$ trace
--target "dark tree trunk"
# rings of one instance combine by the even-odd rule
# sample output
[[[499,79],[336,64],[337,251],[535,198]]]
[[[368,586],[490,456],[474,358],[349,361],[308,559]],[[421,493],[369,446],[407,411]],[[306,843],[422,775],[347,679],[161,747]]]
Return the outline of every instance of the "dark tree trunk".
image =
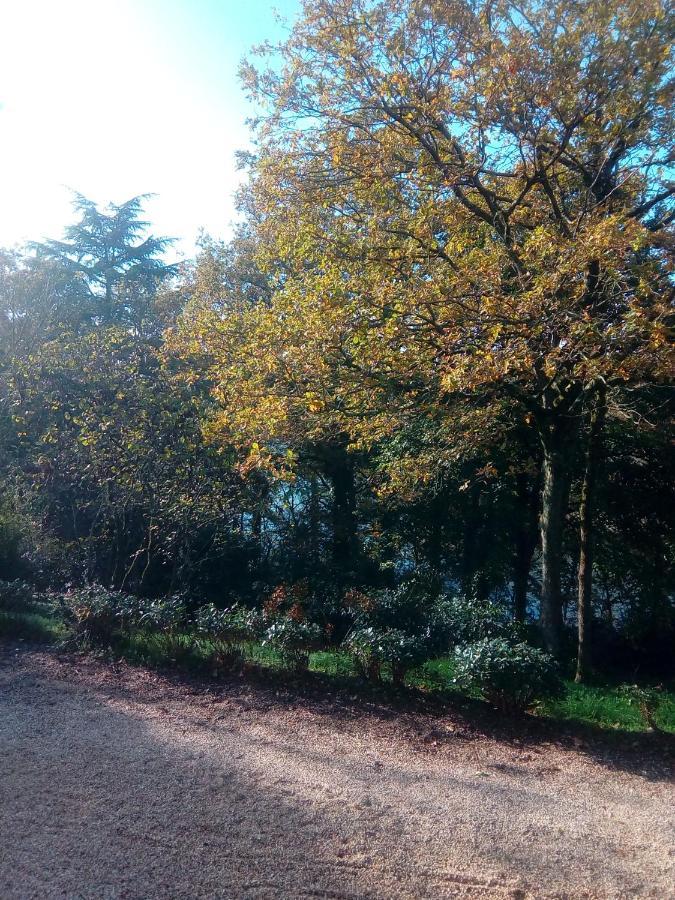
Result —
[[[464,595],[473,597],[476,593],[476,579],[478,568],[478,551],[480,524],[480,485],[474,481],[469,490],[468,503],[464,518],[462,549],[461,576]]]
[[[260,566],[263,560],[264,554],[264,515],[267,503],[268,495],[268,486],[266,482],[262,481],[255,486],[256,487],[253,497],[253,508],[251,512],[251,535],[255,557],[255,564]]]
[[[331,483],[333,496],[332,509],[333,543],[332,551],[334,564],[340,570],[354,567],[357,550],[356,523],[355,509],[356,503],[355,478],[353,461],[347,452],[335,452],[327,468],[327,473]]]
[[[595,493],[602,435],[606,410],[604,385],[599,389],[591,416],[580,502],[580,551],[578,575],[578,641],[577,664],[575,681],[579,683],[585,680],[590,672],[592,661],[591,634],[592,620],[592,589]]]
[[[439,491],[433,498],[429,507],[430,517],[428,540],[426,550],[427,561],[436,572],[440,572],[442,564],[443,554],[443,536],[444,516],[446,516],[447,497],[443,491]]]
[[[527,610],[527,598],[532,561],[538,540],[538,524],[537,520],[538,504],[538,479],[530,478],[527,472],[520,472],[516,477],[516,490],[518,501],[518,508],[516,517],[514,541],[515,545],[513,576],[513,614],[516,621],[521,623],[525,621]]]
[[[309,518],[309,549],[313,563],[316,563],[319,559],[320,554],[319,549],[320,511],[318,478],[313,473],[310,477]]]
[[[542,576],[540,626],[545,644],[549,652],[557,656],[561,653],[563,624],[561,590],[561,574],[563,558],[563,538],[570,483],[568,448],[554,429],[544,439],[542,501],[541,505],[540,528],[542,563]]]

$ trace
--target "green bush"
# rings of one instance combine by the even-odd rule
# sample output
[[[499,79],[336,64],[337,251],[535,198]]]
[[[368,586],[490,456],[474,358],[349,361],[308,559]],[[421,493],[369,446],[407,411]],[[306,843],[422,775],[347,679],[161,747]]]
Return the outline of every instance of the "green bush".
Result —
[[[219,609],[213,604],[208,604],[199,608],[194,615],[193,624],[196,631],[200,634],[220,642],[233,644],[254,641],[262,634],[263,622],[261,613],[255,610],[246,609],[235,605],[227,609]]]
[[[364,592],[356,590],[349,591],[345,597],[345,602],[351,610],[355,626],[359,628],[371,627],[380,629],[395,628],[408,633],[416,633],[428,629],[431,616],[437,602],[436,596],[427,591],[424,584],[409,580],[396,587]]]
[[[109,589],[97,584],[91,584],[71,589],[60,595],[60,606],[65,619],[69,625],[75,641],[106,646],[110,644],[115,634],[122,630],[126,630],[140,619],[139,603],[138,599],[122,592]]]
[[[0,581],[0,609],[7,611],[25,610],[41,599],[41,595],[33,586],[26,582],[19,579],[11,581]]]
[[[512,643],[502,638],[488,638],[459,648],[455,654],[455,682],[462,687],[479,691],[485,699],[504,711],[515,711],[527,709],[535,699],[544,699],[561,695],[563,687],[556,663],[550,655],[525,643]]]
[[[646,726],[657,731],[662,730],[656,720],[657,711],[664,697],[663,688],[659,686],[653,687],[634,685],[621,685],[620,692],[626,699],[630,705],[638,709]]]
[[[410,634],[400,629],[388,627],[378,628],[370,626],[356,629],[348,636],[345,645],[356,661],[363,674],[371,680],[380,680],[382,664],[390,664],[392,673],[392,680],[398,684],[402,683],[407,671],[427,660],[430,655],[430,643],[428,634]]]
[[[324,646],[324,635],[319,625],[305,621],[298,621],[289,617],[278,619],[271,624],[265,633],[262,643],[279,653],[287,664],[298,671],[307,670],[310,652],[320,649]]]
[[[508,610],[490,601],[482,601],[461,597],[451,597],[438,592],[428,578],[407,579],[398,587],[368,592],[350,590],[345,597],[345,603],[352,613],[354,628],[358,630],[369,628],[380,630],[397,629],[425,643],[428,651],[427,659],[447,653],[457,646],[487,638],[502,637],[514,640],[520,636],[516,625],[511,622]]]
[[[488,639],[499,638],[516,641],[520,636],[517,625],[511,621],[508,610],[488,600],[481,600],[465,597],[446,597],[438,600],[432,609],[430,625],[446,644],[445,649],[469,644]]]
[[[125,619],[125,627],[136,625],[155,631],[166,633],[171,633],[186,626],[187,622],[187,600],[181,593],[153,600],[134,600],[131,605],[126,602],[129,612]]]

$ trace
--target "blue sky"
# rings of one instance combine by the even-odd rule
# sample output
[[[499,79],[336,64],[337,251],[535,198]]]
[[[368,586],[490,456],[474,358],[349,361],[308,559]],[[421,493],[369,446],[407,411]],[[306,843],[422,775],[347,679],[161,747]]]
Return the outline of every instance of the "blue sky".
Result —
[[[280,36],[284,30],[275,19],[275,10],[291,21],[299,10],[298,0],[17,0],[1,0],[0,15],[0,246],[59,234],[71,217],[69,187],[101,203],[123,201],[138,193],[157,193],[147,207],[155,233],[178,237],[178,253],[191,254],[199,227],[226,238],[234,213],[231,197],[239,178],[233,154],[247,145],[246,117],[250,112],[236,75],[239,62],[253,44]]]

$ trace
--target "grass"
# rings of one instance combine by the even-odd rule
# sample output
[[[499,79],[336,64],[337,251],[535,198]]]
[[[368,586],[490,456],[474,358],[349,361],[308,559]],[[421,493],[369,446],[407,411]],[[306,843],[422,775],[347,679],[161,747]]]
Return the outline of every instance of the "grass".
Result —
[[[554,719],[595,725],[603,728],[633,732],[640,732],[646,730],[645,722],[638,706],[621,693],[620,689],[615,686],[600,683],[595,685],[580,685],[568,680],[565,695],[561,698],[541,705],[541,712]],[[655,714],[655,721],[660,729],[675,733],[675,694],[671,691],[664,691]]]
[[[537,714],[554,720],[587,724],[605,729],[632,732],[643,732],[648,729],[639,708],[614,685],[600,683],[593,685],[579,685],[570,680],[565,680],[565,695],[559,699],[539,704]],[[212,641],[187,634],[181,634],[170,636],[138,632],[125,638],[115,649],[131,662],[156,667],[177,664],[194,671],[209,673],[213,666],[211,661],[218,648]],[[407,674],[406,683],[410,688],[426,692],[461,693],[453,681],[453,666],[451,658],[444,657],[430,661]],[[310,654],[309,671],[342,679],[357,679],[359,674],[353,659],[344,651],[321,651]],[[283,670],[286,664],[278,652],[260,644],[247,644],[240,647],[243,660],[265,669]],[[665,690],[655,715],[657,725],[665,731],[675,733],[675,692]],[[384,666],[383,675],[387,681],[391,675]]]
[[[281,655],[272,649],[261,644],[249,643],[231,649],[212,640],[189,633],[162,634],[139,630],[117,636],[111,649],[115,655],[126,659],[132,664],[158,668],[172,666],[210,676],[246,664],[274,671],[284,670],[286,664]],[[639,707],[614,684],[600,682],[581,686],[568,679],[562,698],[540,703],[536,710],[537,714],[557,721],[590,725],[608,730],[628,732],[645,732],[647,727]],[[0,637],[31,642],[62,643],[68,636],[67,626],[49,605],[35,602],[22,609],[0,609]],[[430,661],[408,673],[406,683],[409,688],[427,693],[460,694],[453,680],[452,658],[444,657]],[[359,674],[353,659],[345,651],[325,651],[311,653],[309,663],[309,671],[342,680],[358,680]],[[655,713],[655,723],[661,730],[675,733],[675,691],[664,690]],[[391,677],[385,667],[382,674],[387,681]]]
[[[0,609],[0,637],[22,641],[50,643],[56,643],[64,639],[67,633],[66,625],[55,613],[49,605],[38,602],[34,602],[21,608]]]

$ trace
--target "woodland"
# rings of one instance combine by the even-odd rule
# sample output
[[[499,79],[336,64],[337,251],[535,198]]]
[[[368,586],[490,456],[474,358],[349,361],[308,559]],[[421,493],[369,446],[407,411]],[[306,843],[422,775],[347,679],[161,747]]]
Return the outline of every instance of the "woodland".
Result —
[[[166,640],[172,660],[209,640],[208,671],[231,667],[254,645],[300,673],[330,653],[372,680],[403,685],[425,666],[508,712],[564,692],[564,680],[640,682],[634,693],[653,726],[653,686],[672,680],[675,633],[672,418],[673,230],[674,219],[673,10],[668,0],[400,0],[312,0],[281,44],[260,47],[240,72],[255,112],[233,236],[225,243],[204,234],[195,260],[173,264],[171,239],[153,236],[141,196],[104,207],[77,193],[71,223],[60,238],[0,251],[0,622],[7,629],[21,607],[57,609],[70,638],[93,646]]]

